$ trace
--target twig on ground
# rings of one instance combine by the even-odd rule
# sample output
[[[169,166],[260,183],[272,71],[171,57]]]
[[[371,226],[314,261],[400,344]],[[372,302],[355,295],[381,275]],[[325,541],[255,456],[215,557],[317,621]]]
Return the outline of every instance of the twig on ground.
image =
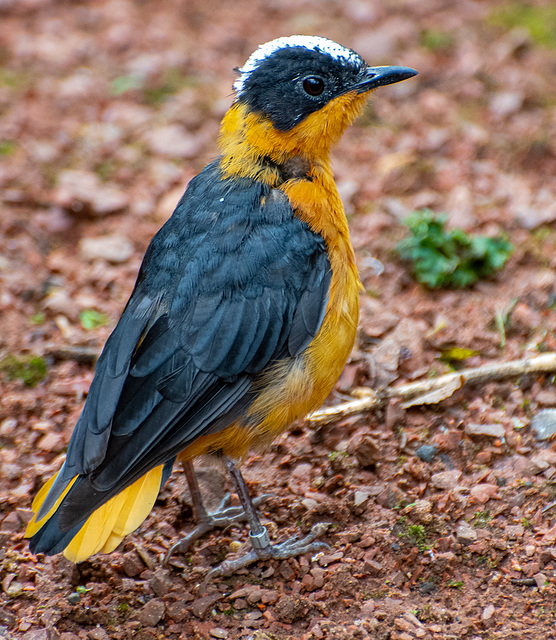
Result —
[[[55,347],[47,346],[43,354],[49,356],[57,360],[71,360],[85,364],[94,364],[96,361],[100,353],[99,347],[77,346]]]
[[[422,404],[435,404],[452,395],[455,390],[466,384],[483,384],[489,382],[533,373],[556,372],[556,352],[551,352],[536,356],[513,361],[489,364],[471,369],[466,369],[434,378],[419,381],[394,387],[387,387],[376,391],[365,388],[359,388],[354,391],[363,396],[358,399],[316,411],[307,418],[309,422],[315,424],[325,424],[355,414],[378,408],[391,398],[398,398],[404,401],[403,407],[407,407]]]
[[[544,514],[553,509],[556,507],[556,501],[554,501],[546,505],[542,510],[542,514]]]
[[[516,585],[523,586],[537,586],[537,581],[533,578],[511,578],[511,583]]]

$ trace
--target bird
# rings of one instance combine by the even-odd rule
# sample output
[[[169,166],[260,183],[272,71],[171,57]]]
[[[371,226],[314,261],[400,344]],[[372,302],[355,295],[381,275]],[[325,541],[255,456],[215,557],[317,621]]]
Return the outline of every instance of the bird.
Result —
[[[315,525],[307,537],[272,544],[237,465],[252,451],[263,450],[295,421],[321,406],[337,381],[354,345],[358,321],[360,282],[345,212],[333,178],[330,150],[361,111],[371,90],[414,77],[417,71],[401,66],[370,66],[355,51],[320,36],[279,37],[259,47],[237,71],[232,103],[222,120],[218,142],[219,155],[189,183],[172,216],[155,235],[145,253],[133,291],[95,366],[95,373],[84,407],[73,431],[62,468],[39,490],[32,504],[33,516],[26,529],[32,553],[61,554],[79,563],[98,553],[109,553],[148,516],[176,461],[182,462],[191,492],[197,529],[170,549],[182,551],[207,531],[235,520],[247,519],[252,550],[244,556],[212,570],[221,576],[259,559],[288,557],[323,548],[321,525]],[[221,460],[230,473],[242,507],[223,506],[217,513],[206,512],[192,464],[201,455]]]

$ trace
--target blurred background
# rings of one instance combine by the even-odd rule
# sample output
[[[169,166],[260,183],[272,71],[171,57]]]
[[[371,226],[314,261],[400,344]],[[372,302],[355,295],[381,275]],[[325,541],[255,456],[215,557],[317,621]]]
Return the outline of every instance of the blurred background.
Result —
[[[127,300],[149,239],[171,214],[189,179],[217,154],[218,124],[232,101],[233,68],[241,66],[258,45],[276,37],[300,33],[324,36],[356,50],[371,65],[400,64],[418,69],[417,78],[374,92],[364,113],[333,152],[334,170],[350,222],[364,287],[359,344],[331,400],[344,399],[353,386],[448,372],[455,366],[475,366],[489,359],[507,359],[556,348],[556,228],[556,6],[552,0],[426,0],[0,0],[0,441],[0,536],[24,554],[21,532],[32,493],[59,466],[93,374],[93,363]],[[468,290],[430,290],[417,283],[395,247],[408,234],[403,222],[412,212],[426,208],[448,215],[448,226],[491,237],[505,234],[514,250],[503,270]],[[470,398],[452,406],[438,420],[427,413],[409,413],[406,428],[417,445],[443,437],[445,425],[461,424],[461,419],[502,421],[512,433],[515,421],[527,426],[532,408],[556,405],[555,391],[548,381],[536,382],[527,389],[508,390],[503,413],[495,400]],[[356,424],[351,422],[340,435],[331,428],[323,444],[333,451]],[[393,450],[392,475],[401,473],[395,437],[380,444]],[[397,351],[375,354],[375,350],[394,334]],[[500,449],[480,458],[485,469],[504,453]],[[153,536],[167,546],[175,533],[173,529]],[[328,464],[325,451],[310,458],[311,465]],[[381,429],[383,419],[370,416],[364,427]],[[366,362],[374,352],[378,364],[370,374]],[[399,490],[412,493],[413,479]],[[21,584],[34,580],[31,570]],[[465,473],[477,470],[472,460]]]

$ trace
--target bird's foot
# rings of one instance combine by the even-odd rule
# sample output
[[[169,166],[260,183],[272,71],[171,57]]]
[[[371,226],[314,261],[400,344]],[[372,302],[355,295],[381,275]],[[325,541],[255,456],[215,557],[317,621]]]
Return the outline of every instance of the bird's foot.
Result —
[[[229,575],[259,560],[278,559],[285,559],[298,556],[308,552],[318,552],[329,548],[328,544],[315,540],[326,532],[331,523],[319,523],[314,525],[308,535],[300,540],[294,537],[282,543],[271,545],[266,528],[258,535],[249,534],[253,549],[246,554],[236,559],[225,561],[210,571],[203,581],[203,585],[207,585],[209,581],[215,578]]]
[[[199,519],[197,526],[188,534],[173,545],[166,554],[163,563],[167,564],[175,553],[184,553],[190,548],[193,543],[207,533],[216,528],[225,528],[236,523],[247,520],[247,517],[242,506],[230,507],[230,494],[228,492],[214,513],[204,513]],[[253,503],[257,506],[269,498],[272,494],[264,494],[254,499]]]

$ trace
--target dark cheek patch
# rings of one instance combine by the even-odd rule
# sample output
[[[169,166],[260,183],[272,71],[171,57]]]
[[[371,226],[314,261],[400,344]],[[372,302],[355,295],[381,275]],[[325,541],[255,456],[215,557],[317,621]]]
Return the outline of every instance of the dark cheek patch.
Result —
[[[269,118],[274,128],[285,133],[291,130],[311,114],[320,110],[331,100],[338,95],[357,78],[361,67],[339,62],[331,57],[314,51],[300,50],[300,48],[288,47],[266,60],[246,78],[239,100],[247,104],[252,110]],[[309,76],[317,76],[325,79],[325,89],[320,96],[310,96],[303,89],[303,79]]]
[[[250,107],[255,111],[257,111],[269,118],[274,128],[280,131],[286,132],[291,130],[311,114],[321,109],[326,104],[327,100],[323,99],[319,100],[313,100],[309,99],[297,92],[282,90],[279,86],[275,86],[266,90],[264,96],[259,93],[251,96],[251,99],[247,101]]]

